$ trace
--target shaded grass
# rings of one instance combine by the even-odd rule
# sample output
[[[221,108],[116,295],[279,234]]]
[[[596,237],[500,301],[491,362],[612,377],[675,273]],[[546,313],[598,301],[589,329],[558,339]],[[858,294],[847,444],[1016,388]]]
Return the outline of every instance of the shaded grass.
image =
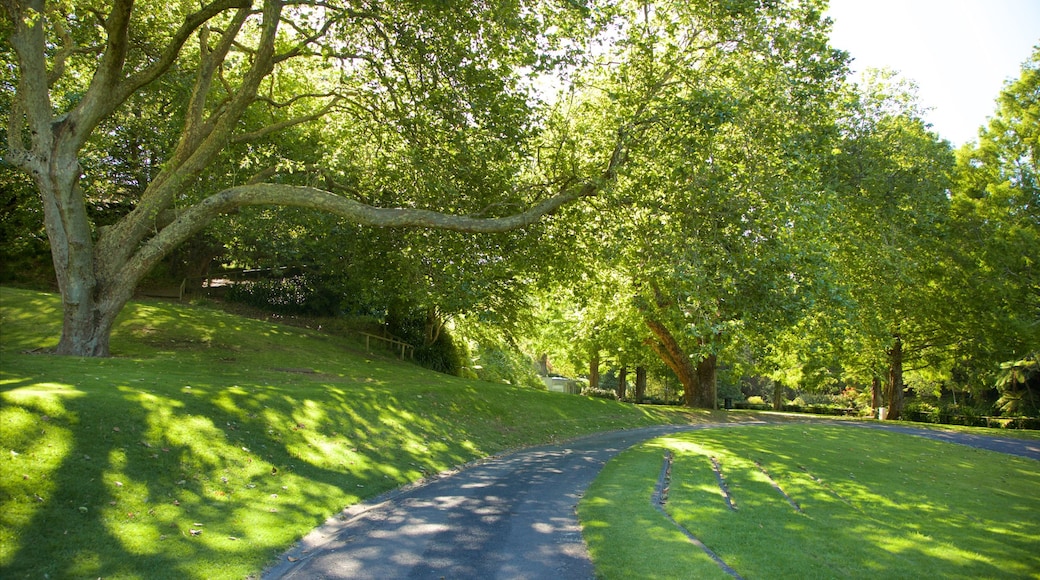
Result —
[[[652,533],[670,538],[663,516],[652,517],[647,490],[656,481],[665,448],[675,453],[667,511],[744,577],[952,578],[1037,577],[1040,564],[1040,464],[1032,460],[894,433],[823,426],[788,425],[768,427],[697,431],[658,439],[619,455],[592,486],[578,509],[598,571],[606,578],[679,577],[668,573],[657,575],[662,566],[702,565],[706,557],[690,544],[672,540],[658,544],[651,555],[639,556],[647,547],[633,542],[630,518],[645,518]],[[737,509],[727,508],[710,462],[717,459]],[[718,569],[696,572],[697,577],[727,577]],[[773,481],[798,504],[799,512],[772,486]]]
[[[431,474],[508,449],[605,430],[671,422],[707,421],[713,415],[630,405],[467,380],[432,373],[390,358],[360,353],[353,342],[299,328],[284,327],[211,310],[153,302],[134,303],[126,308],[113,335],[111,359],[86,359],[26,353],[56,345],[61,319],[57,296],[0,287],[0,566],[3,577],[240,578],[255,574],[306,533],[346,506]]]

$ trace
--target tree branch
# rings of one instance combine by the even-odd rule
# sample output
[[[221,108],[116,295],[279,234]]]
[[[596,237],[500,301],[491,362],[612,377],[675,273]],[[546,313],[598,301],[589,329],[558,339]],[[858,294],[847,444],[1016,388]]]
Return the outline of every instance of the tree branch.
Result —
[[[148,271],[172,249],[203,228],[219,216],[245,206],[281,206],[307,208],[331,213],[356,224],[374,227],[423,227],[473,233],[497,233],[515,230],[532,224],[566,204],[597,192],[601,186],[590,182],[558,194],[540,202],[521,213],[499,218],[479,218],[447,214],[421,209],[375,207],[316,188],[276,184],[255,184],[232,187],[203,200],[179,213],[171,223],[142,245],[124,269],[124,275],[138,278]]]
[[[256,140],[297,125],[312,121],[320,118],[324,116],[334,108],[337,101],[334,99],[324,107],[313,113],[307,115],[303,115],[277,123],[263,127],[255,131],[234,136],[231,140],[232,143],[242,143]]]

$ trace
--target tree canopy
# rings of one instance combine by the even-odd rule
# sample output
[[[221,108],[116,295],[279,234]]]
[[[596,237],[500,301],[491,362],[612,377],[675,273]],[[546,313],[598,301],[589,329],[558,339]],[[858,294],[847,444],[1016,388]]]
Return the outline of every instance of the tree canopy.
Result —
[[[62,354],[106,356],[113,322],[142,280],[180,247],[260,267],[301,266],[320,277],[330,312],[377,307],[425,319],[424,342],[433,342],[449,318],[515,326],[540,317],[554,326],[531,331],[526,344],[596,378],[601,361],[624,375],[629,366],[675,375],[689,405],[714,407],[720,367],[812,388],[870,383],[898,418],[905,386],[981,392],[996,385],[1009,401],[1028,401],[1040,337],[1040,291],[1034,254],[1040,238],[1036,140],[1039,49],[1000,95],[995,114],[973,143],[955,152],[926,125],[912,86],[886,72],[858,86],[848,80],[847,54],[831,46],[823,0],[533,1],[216,0],[201,2],[3,0],[0,108],[7,121],[2,148],[3,222],[13,253],[42,246],[41,223],[63,301]]]

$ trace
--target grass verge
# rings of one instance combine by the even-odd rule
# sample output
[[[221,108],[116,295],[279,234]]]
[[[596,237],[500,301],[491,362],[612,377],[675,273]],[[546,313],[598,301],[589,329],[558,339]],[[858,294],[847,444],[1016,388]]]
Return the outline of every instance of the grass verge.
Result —
[[[60,301],[53,295],[0,287],[0,573],[4,578],[43,577],[168,578],[240,578],[253,576],[306,533],[346,506],[431,474],[513,448],[607,430],[663,423],[709,421],[711,414],[635,406],[454,378],[358,350],[356,343],[312,331],[251,320],[210,309],[155,302],[132,303],[125,310],[112,337],[113,358],[85,359],[31,353],[56,345],[60,329]]]
[[[608,464],[579,506],[579,515],[599,574],[605,578],[728,577],[649,504],[649,499],[660,472],[665,449],[674,454],[666,511],[744,577],[942,578],[1035,578],[1040,566],[1040,462],[896,433],[825,426],[788,425],[750,428],[701,430],[662,438],[627,451]],[[714,458],[737,510],[728,508],[712,464]],[[773,483],[793,500],[796,509]]]

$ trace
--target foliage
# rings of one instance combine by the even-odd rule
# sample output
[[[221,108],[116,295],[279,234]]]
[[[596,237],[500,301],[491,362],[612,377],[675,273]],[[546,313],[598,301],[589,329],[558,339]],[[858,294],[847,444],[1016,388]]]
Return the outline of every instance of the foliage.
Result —
[[[413,310],[400,310],[390,313],[386,322],[386,328],[390,336],[414,346],[414,360],[419,365],[438,372],[454,376],[461,376],[467,356],[464,345],[457,345],[448,327],[442,327],[431,337],[429,325],[438,321],[431,321],[426,313]]]
[[[960,383],[978,393],[996,385],[1000,378],[1002,364],[1025,359],[1033,354],[1040,342],[1040,278],[1035,249],[1040,243],[1040,175],[1037,146],[1040,112],[1040,46],[1022,68],[1021,77],[1008,82],[999,96],[995,113],[986,126],[980,128],[978,143],[965,146],[957,154],[957,177],[952,200],[952,222],[960,243],[954,246],[954,263],[960,276],[947,300],[956,304],[959,342],[956,368]]]
[[[833,209],[824,233],[829,250],[828,292],[821,294],[812,314],[800,326],[789,331],[798,354],[791,358],[786,345],[779,352],[791,378],[796,377],[807,386],[827,389],[841,379],[858,385],[870,384],[876,377],[886,385],[886,403],[893,419],[898,418],[905,388],[904,366],[925,367],[956,340],[949,321],[952,313],[943,297],[948,231],[949,191],[954,160],[948,144],[929,130],[917,103],[915,87],[888,71],[875,71],[863,86],[849,86],[840,107],[839,134],[831,154],[823,159],[822,169]]]
[[[996,385],[1002,395],[996,404],[1005,415],[1017,415],[1040,416],[1040,353],[1034,353],[1028,357],[1019,361],[1008,362],[1001,365],[1001,372]]]
[[[836,576],[862,579],[881,576],[1030,577],[1040,564],[1034,547],[1040,521],[1028,515],[1040,507],[1034,491],[1040,480],[1036,461],[906,435],[865,429],[800,424],[794,425],[705,430],[661,438],[626,451],[610,462],[579,504],[579,516],[599,575],[606,577],[728,577],[650,506],[650,497],[661,470],[664,451],[674,454],[664,510],[742,576]],[[711,462],[717,461],[736,510],[727,509]],[[797,509],[771,484],[775,483],[797,505]],[[646,538],[653,539],[655,550],[646,550]],[[910,459],[904,462],[890,461],[896,456]]]
[[[552,295],[567,306],[551,320],[554,325],[565,323],[557,357],[586,361],[602,357],[614,367],[644,365],[655,357],[685,385],[687,404],[714,406],[714,380],[695,385],[694,368],[742,339],[768,334],[795,318],[812,290],[810,266],[817,258],[811,233],[801,230],[802,221],[817,220],[814,156],[820,154],[830,122],[826,105],[844,69],[844,55],[827,46],[826,25],[815,2],[758,5],[662,2],[634,6],[618,27],[620,37],[606,63],[580,79],[584,89],[566,103],[573,108],[589,108],[582,132],[603,137],[602,120],[648,104],[638,99],[650,86],[658,97],[647,105],[652,119],[642,127],[638,143],[629,150],[614,187],[589,204],[563,209],[562,218],[546,224],[559,256],[553,260],[563,290]],[[597,151],[587,135],[567,141]],[[577,158],[593,158],[576,147]]]
[[[312,316],[336,316],[342,313],[339,297],[333,294],[328,287],[313,275],[299,274],[300,275],[240,282],[230,285],[225,295],[226,300],[282,314]]]
[[[453,334],[467,343],[470,359],[467,369],[476,378],[486,381],[545,390],[546,386],[536,372],[534,361],[522,352],[510,333],[505,332],[501,325],[489,324],[467,317],[460,317],[455,321]]]
[[[540,161],[529,146],[541,128],[530,79],[572,61],[574,50],[599,25],[586,7],[519,0],[493,3],[369,3],[353,6],[308,2],[214,0],[197,6],[182,2],[168,7],[117,0],[104,8],[60,1],[24,3],[4,2],[4,86],[14,89],[13,99],[2,103],[9,114],[5,161],[32,177],[42,205],[57,281],[66,303],[61,353],[106,356],[112,323],[140,280],[171,252],[217,218],[245,206],[289,205],[334,213],[346,224],[502,232],[529,225],[562,205],[597,192],[609,179],[628,140],[619,136],[601,153],[609,161],[592,176],[567,172],[550,181],[532,180],[528,167]],[[97,221],[86,212],[87,200],[100,196],[119,208]]]

